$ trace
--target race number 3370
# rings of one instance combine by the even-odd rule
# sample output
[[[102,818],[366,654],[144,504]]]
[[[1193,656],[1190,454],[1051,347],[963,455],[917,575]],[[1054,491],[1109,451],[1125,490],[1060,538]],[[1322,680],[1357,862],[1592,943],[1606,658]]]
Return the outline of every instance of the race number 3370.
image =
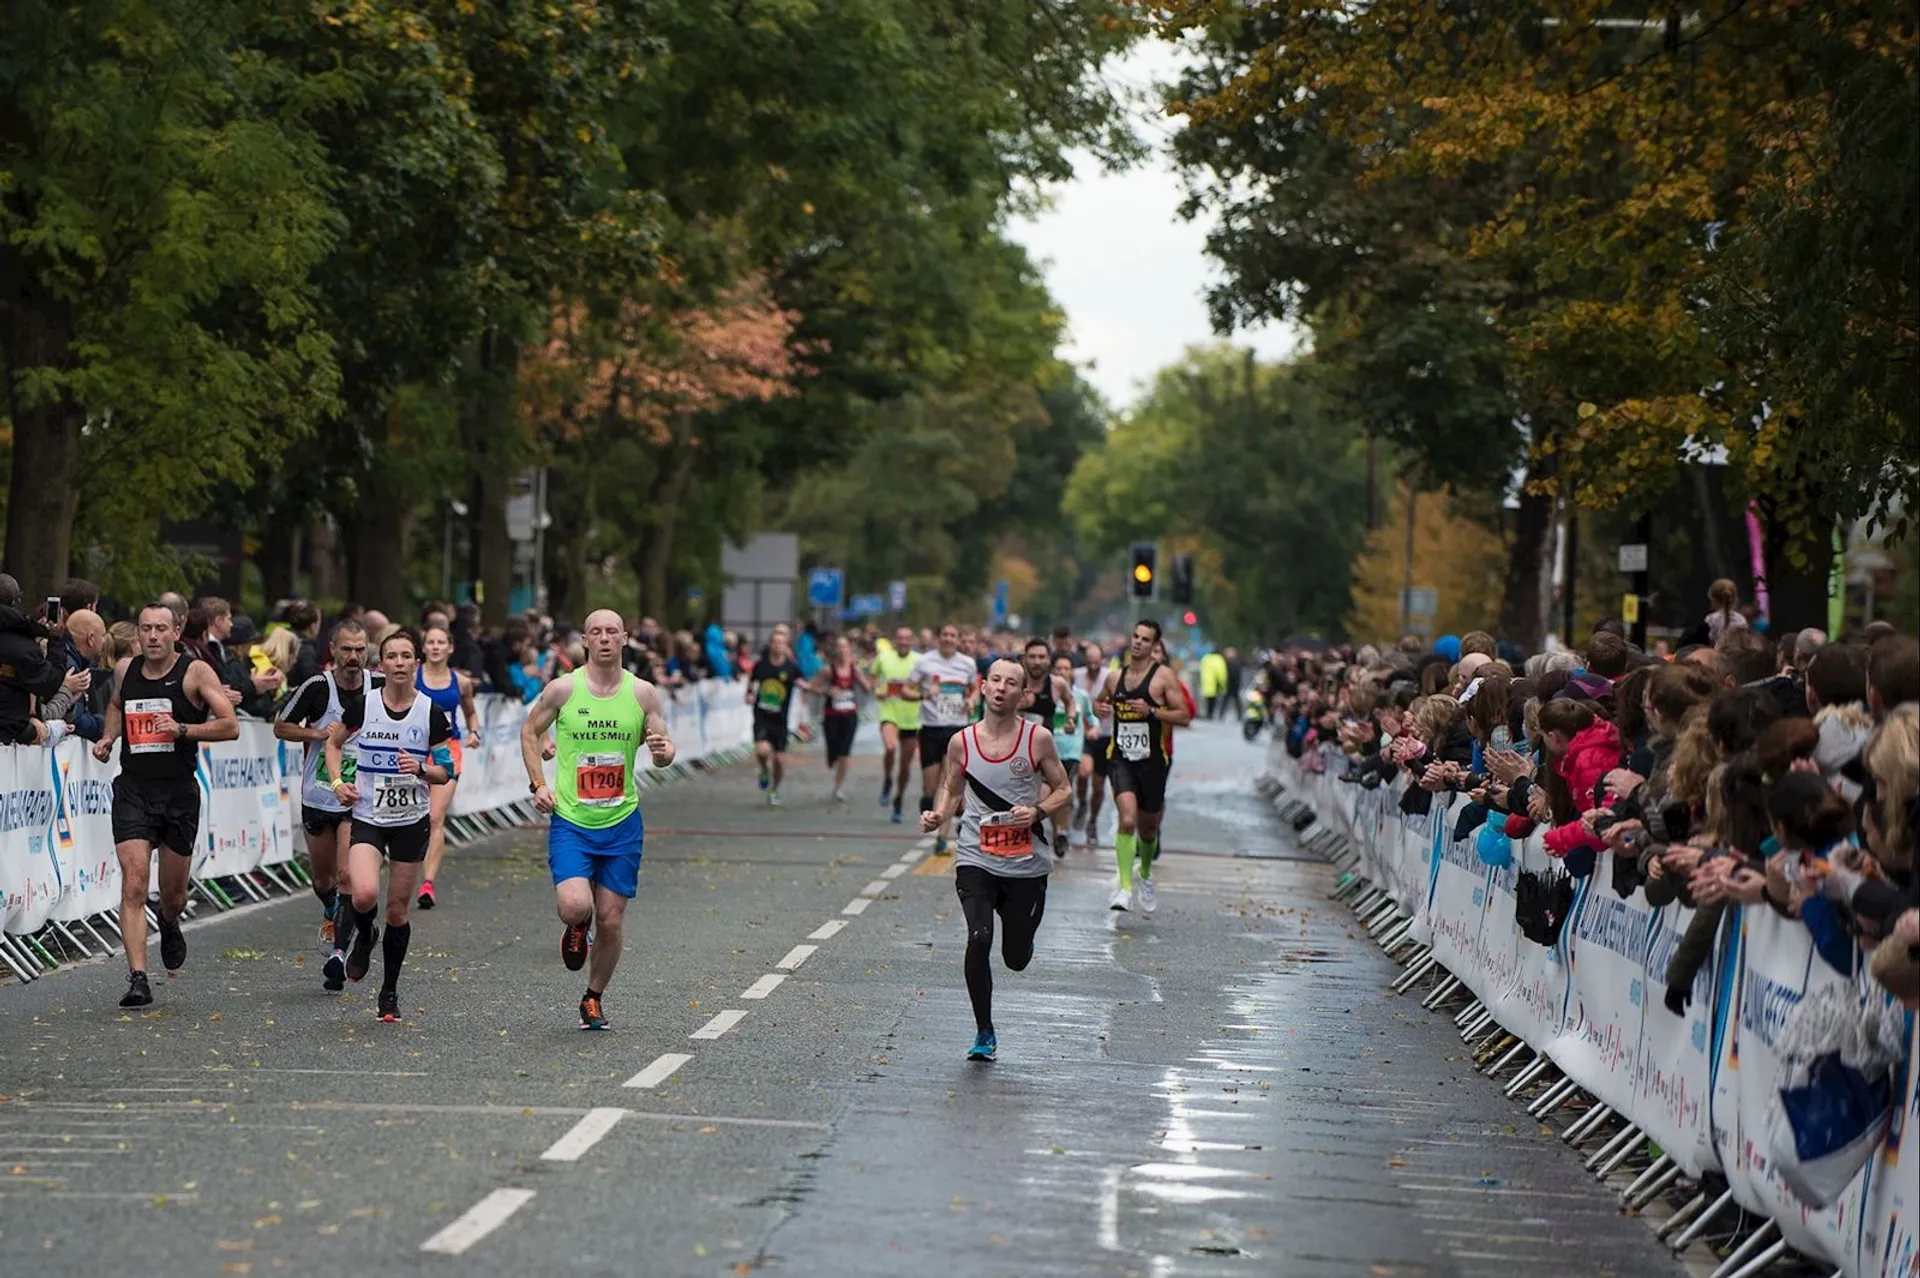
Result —
[[[620,754],[588,754],[577,757],[576,766],[576,798],[582,805],[596,807],[608,807],[618,805],[625,797],[627,774],[626,758]]]
[[[173,712],[173,702],[167,698],[141,698],[128,700],[124,707],[124,732],[129,752],[135,754],[170,753],[176,749],[177,742],[173,733],[160,729],[159,724]]]
[[[1017,823],[1005,814],[993,814],[982,819],[980,830],[981,850],[988,855],[1012,858],[1032,855],[1032,830],[1030,825]]]

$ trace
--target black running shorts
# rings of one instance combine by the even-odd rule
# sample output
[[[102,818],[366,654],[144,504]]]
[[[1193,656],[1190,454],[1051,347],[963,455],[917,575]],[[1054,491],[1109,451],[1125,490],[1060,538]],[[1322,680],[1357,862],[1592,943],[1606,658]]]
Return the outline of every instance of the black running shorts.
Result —
[[[401,826],[381,826],[354,819],[351,824],[350,845],[370,845],[379,851],[389,860],[396,863],[419,863],[426,859],[430,837],[430,819],[424,819]]]
[[[199,832],[201,800],[199,784],[195,778],[141,779],[122,774],[114,779],[111,817],[112,835],[115,843],[141,840],[181,855],[193,856]]]
[[[337,811],[318,808],[302,803],[302,826],[308,834],[317,837],[330,834],[351,818],[350,808]]]
[[[940,726],[923,724],[919,730],[920,760],[922,768],[943,766],[952,737],[964,730],[965,725]]]
[[[858,724],[858,716],[853,714],[824,716],[822,721],[827,764],[831,765],[842,759],[850,756]]]
[[[1135,796],[1139,811],[1158,814],[1164,810],[1170,768],[1166,764],[1150,761],[1132,762],[1116,757],[1107,759],[1107,773],[1114,795],[1129,793]]]
[[[785,712],[768,712],[755,709],[753,719],[753,737],[755,744],[766,742],[777,755],[786,753],[788,746],[789,728]]]

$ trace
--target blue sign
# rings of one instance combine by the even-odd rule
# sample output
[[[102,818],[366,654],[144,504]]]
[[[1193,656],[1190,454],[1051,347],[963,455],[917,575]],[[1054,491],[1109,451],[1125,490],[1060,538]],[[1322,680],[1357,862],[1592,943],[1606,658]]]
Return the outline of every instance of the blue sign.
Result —
[[[864,594],[851,597],[848,610],[856,617],[865,617],[878,615],[885,610],[885,603],[882,597],[876,594]]]
[[[1006,625],[1009,609],[1009,583],[1005,580],[999,580],[994,583],[992,607],[993,625],[1002,626]]]
[[[844,593],[843,573],[839,568],[812,568],[808,574],[808,599],[810,606],[817,608],[837,608],[841,606]]]
[[[907,599],[907,586],[905,582],[896,580],[890,583],[888,590],[887,602],[888,610],[897,613],[905,611]]]

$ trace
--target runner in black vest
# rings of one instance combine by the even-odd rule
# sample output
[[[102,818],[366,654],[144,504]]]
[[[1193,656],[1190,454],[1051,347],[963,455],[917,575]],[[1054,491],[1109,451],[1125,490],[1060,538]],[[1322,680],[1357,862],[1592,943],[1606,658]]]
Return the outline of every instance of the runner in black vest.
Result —
[[[147,1006],[154,1000],[146,973],[146,909],[152,854],[161,849],[158,919],[163,963],[169,972],[183,965],[187,949],[180,924],[199,830],[200,790],[196,774],[200,743],[237,739],[238,723],[213,666],[177,650],[182,616],[157,601],[142,608],[136,621],[142,656],[122,658],[115,668],[115,690],[93,755],[105,763],[117,738],[122,743],[121,770],[113,785],[112,830],[122,881],[119,923],[129,970],[129,992],[119,1001],[122,1007]]]
[[[1113,730],[1107,741],[1108,771],[1118,819],[1115,847],[1119,874],[1111,908],[1120,912],[1133,908],[1136,858],[1141,911],[1152,914],[1156,904],[1150,869],[1158,846],[1171,754],[1169,739],[1171,729],[1192,721],[1175,671],[1154,659],[1153,651],[1160,638],[1160,625],[1144,618],[1133,627],[1127,665],[1106,675],[1095,703],[1096,713],[1113,715]]]

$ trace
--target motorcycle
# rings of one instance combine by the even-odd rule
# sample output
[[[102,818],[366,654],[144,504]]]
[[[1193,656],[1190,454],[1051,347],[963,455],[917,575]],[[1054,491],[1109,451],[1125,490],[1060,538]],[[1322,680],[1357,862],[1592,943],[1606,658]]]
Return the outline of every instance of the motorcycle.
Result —
[[[1256,689],[1248,692],[1243,728],[1243,737],[1248,742],[1255,741],[1267,724],[1267,711],[1266,698],[1262,692]]]

